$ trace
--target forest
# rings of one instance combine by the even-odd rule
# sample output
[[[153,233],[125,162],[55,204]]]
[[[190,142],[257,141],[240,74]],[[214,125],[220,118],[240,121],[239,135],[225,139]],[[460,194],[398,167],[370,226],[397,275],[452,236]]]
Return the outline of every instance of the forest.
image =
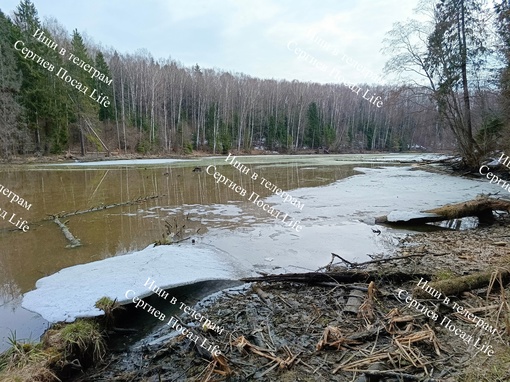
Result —
[[[416,11],[425,21],[410,20],[397,24],[383,36],[382,49],[388,58],[384,72],[393,84],[356,84],[381,97],[384,106],[378,107],[342,83],[323,84],[297,81],[255,78],[250,75],[194,66],[186,67],[173,58],[155,59],[146,49],[125,54],[86,39],[76,29],[70,34],[55,18],[40,20],[36,7],[30,0],[22,0],[11,16],[0,11],[0,156],[7,159],[22,155],[42,156],[67,153],[78,155],[101,152],[108,156],[130,153],[167,155],[188,154],[198,150],[214,154],[224,154],[233,150],[250,153],[253,149],[284,153],[312,151],[337,153],[375,151],[401,152],[416,149],[431,151],[452,151],[461,155],[468,166],[475,166],[492,150],[509,148],[510,64],[510,1],[504,0],[490,6],[480,0],[460,0],[422,1]]]

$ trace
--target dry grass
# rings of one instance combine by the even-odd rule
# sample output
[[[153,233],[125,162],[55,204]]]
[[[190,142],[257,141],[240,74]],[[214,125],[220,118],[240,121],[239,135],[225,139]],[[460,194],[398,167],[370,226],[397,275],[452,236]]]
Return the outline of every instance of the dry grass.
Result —
[[[52,371],[49,365],[50,355],[43,350],[41,344],[34,344],[17,340],[14,332],[9,339],[11,347],[8,351],[0,355],[0,380],[6,382],[27,382],[32,381],[47,382],[60,381]]]
[[[111,298],[105,296],[96,301],[94,306],[104,312],[104,316],[105,326],[108,329],[114,326],[114,315],[116,311],[121,310],[125,310],[125,308],[118,303],[117,299],[112,300]]]
[[[496,320],[505,330],[497,340],[490,342],[494,347],[494,355],[490,357],[478,355],[476,362],[471,362],[462,375],[457,379],[466,382],[503,382],[510,381],[510,349],[508,345],[508,341],[510,334],[510,306],[508,302],[508,288],[505,289],[496,271],[490,281],[487,291],[487,299],[489,299],[489,294],[492,293],[491,301],[493,308],[497,310],[496,314],[492,314],[491,318]],[[509,271],[510,253],[509,246],[504,246],[500,251],[504,251],[498,256],[494,256],[493,269]],[[490,304],[487,300],[485,304]]]
[[[472,362],[465,372],[459,380],[466,382],[505,382],[510,380],[510,347],[499,344],[495,348],[495,354],[491,357],[486,357],[485,361],[481,362]]]
[[[74,323],[56,325],[45,333],[43,342],[36,344],[16,340],[15,334],[9,339],[11,348],[0,356],[0,382],[49,382],[60,381],[57,375],[63,368],[70,364],[81,366],[89,363],[101,361],[106,353],[106,345],[98,326],[95,322],[88,320],[78,320]]]
[[[86,359],[90,359],[94,362],[101,361],[106,353],[106,345],[101,333],[96,323],[88,320],[78,320],[73,323],[65,326],[60,330],[56,331],[54,340],[58,350],[62,350],[65,359],[73,358]]]

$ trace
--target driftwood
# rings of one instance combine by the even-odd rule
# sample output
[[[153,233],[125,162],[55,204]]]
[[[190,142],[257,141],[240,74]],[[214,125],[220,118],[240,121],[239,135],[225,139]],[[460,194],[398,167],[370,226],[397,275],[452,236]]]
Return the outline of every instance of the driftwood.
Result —
[[[402,260],[407,260],[414,257],[423,257],[427,255],[436,256],[443,256],[449,254],[445,252],[441,253],[423,252],[425,253],[412,254],[403,256],[395,256],[391,257],[372,260],[360,263],[354,262],[349,261],[336,254],[332,253],[331,252],[332,258],[331,262],[327,266],[319,268],[319,270],[324,269],[328,270],[330,269],[335,257],[339,259],[345,263],[349,267],[356,268],[365,266],[371,264],[378,264],[395,261]],[[497,242],[493,244],[498,245]],[[507,242],[500,242],[503,243]]]
[[[79,210],[72,212],[67,212],[69,213],[62,212],[58,214],[49,215],[49,218],[44,220],[54,220],[55,217],[62,218],[78,215],[84,214],[86,213],[100,211],[117,207],[136,204],[150,200],[155,199],[159,197],[157,194],[153,196],[140,197],[130,201],[105,205],[96,206],[86,210]]]
[[[423,224],[433,222],[456,219],[466,217],[478,217],[480,222],[491,222],[494,220],[493,211],[510,211],[510,201],[501,199],[498,199],[482,196],[472,200],[455,204],[450,204],[429,210],[418,212],[413,214],[409,214],[394,212],[388,215],[378,217],[374,218],[376,223],[407,224]]]
[[[54,217],[53,221],[59,226],[63,233],[65,237],[69,242],[70,244],[65,247],[70,248],[74,248],[82,245],[79,239],[75,238],[73,234],[71,233],[66,225],[60,221],[58,217]]]
[[[156,195],[154,196],[140,197],[134,200],[129,201],[125,202],[108,205],[103,205],[91,208],[86,210],[79,210],[72,212],[67,212],[69,213],[62,212],[58,214],[49,215],[49,217],[42,220],[50,220],[54,222],[59,226],[63,233],[65,237],[69,242],[70,244],[65,247],[70,248],[78,247],[82,245],[79,239],[78,239],[71,233],[65,223],[61,223],[60,219],[72,216],[79,215],[91,212],[99,211],[116,207],[135,204],[149,200],[158,198],[160,196]]]
[[[257,277],[249,277],[240,279],[240,281],[247,282],[290,282],[307,283],[311,284],[334,281],[340,283],[352,283],[361,282],[366,283],[383,279],[401,282],[419,279],[421,277],[429,277],[426,275],[414,274],[410,274],[402,272],[394,272],[382,275],[375,272],[349,271],[344,271],[342,272],[326,272],[322,273],[318,272],[280,274],[276,275],[268,275]]]
[[[499,199],[484,197],[480,197],[473,200],[461,203],[448,205],[426,211],[425,212],[437,214],[442,216],[449,220],[469,216],[476,216],[482,221],[490,221],[494,220],[492,212],[497,210],[510,211],[510,201]]]
[[[446,296],[458,295],[463,292],[488,286],[495,276],[493,272],[481,272],[473,274],[434,282],[428,282],[426,288],[432,288]],[[420,287],[415,287],[413,293],[414,296],[418,298],[430,298],[430,294]],[[510,280],[510,272],[505,270],[499,272],[499,277],[500,275],[503,282]]]

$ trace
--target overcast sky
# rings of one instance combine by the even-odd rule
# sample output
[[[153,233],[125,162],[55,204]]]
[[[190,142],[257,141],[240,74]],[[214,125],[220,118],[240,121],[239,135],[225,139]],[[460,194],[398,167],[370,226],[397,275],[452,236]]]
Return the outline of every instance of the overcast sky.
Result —
[[[198,64],[202,67],[216,68],[234,72],[241,72],[255,77],[320,82],[382,82],[374,79],[383,75],[382,70],[387,57],[381,53],[382,40],[394,22],[410,19],[418,0],[306,0],[153,0],[145,1],[123,0],[92,0],[80,1],[58,0],[33,0],[40,18],[54,17],[71,32],[75,28],[103,46],[112,47],[123,53],[133,53],[139,49],[147,49],[156,59],[170,57],[186,65]],[[20,0],[1,0],[1,10],[10,16]],[[367,77],[367,69],[373,73],[374,81]]]

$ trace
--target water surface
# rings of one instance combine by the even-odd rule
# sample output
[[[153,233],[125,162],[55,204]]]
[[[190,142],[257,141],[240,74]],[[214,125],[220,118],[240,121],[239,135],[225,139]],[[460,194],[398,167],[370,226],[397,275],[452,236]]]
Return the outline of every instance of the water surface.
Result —
[[[160,239],[166,231],[165,222],[185,225],[186,234],[204,238],[210,230],[220,230],[225,235],[267,220],[266,213],[223,184],[217,184],[214,178],[205,171],[207,165],[214,163],[218,171],[247,190],[248,196],[253,191],[264,197],[273,194],[257,180],[243,174],[222,159],[211,158],[195,162],[177,162],[168,164],[118,165],[104,164],[100,166],[25,166],[5,167],[0,172],[0,183],[17,193],[31,204],[29,212],[0,194],[0,208],[22,217],[30,223],[28,233],[18,230],[6,220],[0,220],[0,350],[5,349],[5,338],[15,329],[18,338],[36,337],[47,324],[38,315],[19,308],[22,294],[33,289],[37,280],[67,267],[139,250]],[[268,163],[246,163],[250,170],[259,173],[283,190],[290,190],[298,188],[323,186],[354,174],[353,165],[331,166],[311,166],[291,160],[274,163],[274,159]],[[50,218],[54,215],[125,203],[149,196],[158,196],[153,199],[63,218],[72,234],[81,241],[82,247],[68,248],[68,242],[58,226]],[[198,164],[202,171],[192,171]]]
[[[8,221],[0,219],[0,350],[7,348],[5,338],[14,330],[17,337],[37,339],[48,324],[37,315],[20,308],[22,294],[35,288],[36,281],[61,269],[139,250],[161,239],[166,230],[165,223],[182,228],[184,235],[192,236],[196,241],[216,247],[229,255],[246,270],[265,272],[312,271],[328,263],[333,252],[351,261],[364,261],[375,255],[387,254],[396,244],[395,231],[387,227],[377,227],[382,234],[375,233],[370,224],[374,217],[396,210],[422,211],[445,204],[474,198],[477,194],[495,192],[494,186],[485,181],[470,180],[419,171],[389,163],[417,158],[407,155],[365,155],[356,155],[239,157],[239,161],[249,168],[250,175],[243,174],[219,157],[168,163],[143,162],[121,164],[105,163],[98,165],[29,166],[3,167],[0,171],[0,183],[17,193],[33,205],[28,212],[0,194],[0,208],[15,213],[29,221],[30,230],[25,233],[15,229]],[[147,200],[63,218],[69,229],[83,244],[71,249],[60,229],[51,219],[51,215],[125,203],[149,196],[158,196]],[[247,199],[252,192],[259,194],[264,202],[300,221],[304,228],[299,232],[284,226]],[[303,210],[285,202],[261,184],[261,176],[304,203]],[[223,184],[219,184],[204,170],[213,163],[217,170],[247,191],[246,197]],[[149,275],[139,275],[142,284]],[[250,177],[254,173],[258,174],[257,180]],[[197,165],[202,171],[192,171]]]

